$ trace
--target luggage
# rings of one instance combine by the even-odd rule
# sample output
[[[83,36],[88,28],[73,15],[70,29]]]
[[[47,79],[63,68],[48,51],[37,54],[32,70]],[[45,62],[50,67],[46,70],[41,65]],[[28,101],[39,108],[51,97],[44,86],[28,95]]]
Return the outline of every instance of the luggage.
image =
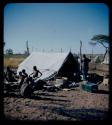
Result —
[[[87,82],[82,84],[82,89],[89,92],[97,92],[98,88],[98,85],[93,83]]]

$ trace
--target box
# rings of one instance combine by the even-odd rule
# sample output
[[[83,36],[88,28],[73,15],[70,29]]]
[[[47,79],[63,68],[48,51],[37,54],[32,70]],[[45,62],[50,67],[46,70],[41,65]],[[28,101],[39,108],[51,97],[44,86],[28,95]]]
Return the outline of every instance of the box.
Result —
[[[97,92],[98,88],[98,85],[93,83],[87,82],[85,84],[85,81],[82,85],[82,89],[89,92]]]

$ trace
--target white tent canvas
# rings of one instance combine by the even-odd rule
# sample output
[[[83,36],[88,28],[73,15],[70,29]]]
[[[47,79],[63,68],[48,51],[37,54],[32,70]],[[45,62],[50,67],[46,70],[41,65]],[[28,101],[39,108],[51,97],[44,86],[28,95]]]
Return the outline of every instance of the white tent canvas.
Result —
[[[104,61],[103,60],[102,64],[109,64],[109,52],[107,52],[105,56]]]
[[[96,57],[91,60],[92,63],[96,63],[100,62],[100,60],[99,56],[94,56]]]
[[[70,63],[70,61],[71,60],[70,57],[74,58],[74,66],[76,66],[76,67],[72,67],[71,69],[75,68],[73,69],[77,68],[76,64],[77,64],[77,63],[71,52],[67,53],[48,53],[38,52],[34,52],[30,54],[19,66],[17,71],[17,75],[21,70],[22,72],[22,69],[25,69],[29,76],[33,71],[33,66],[37,66],[37,67],[40,71],[41,73],[42,71],[42,77],[41,75],[40,79],[47,79],[54,75],[58,73],[61,68],[67,60],[69,60],[68,63]],[[67,67],[66,71],[68,70],[68,66],[65,67]],[[73,70],[74,72],[77,70]],[[70,67],[71,64],[69,64]],[[73,66],[73,61],[72,63]]]

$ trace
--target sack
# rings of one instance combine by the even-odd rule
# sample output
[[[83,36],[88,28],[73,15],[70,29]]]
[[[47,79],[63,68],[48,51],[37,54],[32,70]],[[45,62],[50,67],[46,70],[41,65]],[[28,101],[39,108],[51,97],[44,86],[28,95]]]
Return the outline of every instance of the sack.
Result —
[[[21,85],[20,92],[21,96],[28,97],[30,97],[32,93],[32,89],[31,85],[27,84],[28,83],[24,83]]]

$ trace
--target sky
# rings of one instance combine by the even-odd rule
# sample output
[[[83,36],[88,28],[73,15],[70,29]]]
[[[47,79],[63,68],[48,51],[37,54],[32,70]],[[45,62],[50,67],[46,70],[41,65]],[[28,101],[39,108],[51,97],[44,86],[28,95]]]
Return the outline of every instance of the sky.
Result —
[[[9,49],[9,48],[13,49],[14,53],[23,53],[26,49],[26,41],[28,40],[30,52],[37,51],[42,51],[46,52],[50,51],[55,52],[60,51],[67,52],[71,50],[74,53],[78,54],[79,53],[80,43],[80,39],[82,42],[82,53],[92,53],[92,49],[94,54],[101,54],[105,52],[105,49],[100,45],[99,44],[93,47],[93,46],[89,44],[89,43],[94,35],[102,34],[107,35],[109,35],[109,11],[108,6],[102,3],[10,3],[12,4],[7,4],[4,9],[4,39],[5,45],[4,50]]]

